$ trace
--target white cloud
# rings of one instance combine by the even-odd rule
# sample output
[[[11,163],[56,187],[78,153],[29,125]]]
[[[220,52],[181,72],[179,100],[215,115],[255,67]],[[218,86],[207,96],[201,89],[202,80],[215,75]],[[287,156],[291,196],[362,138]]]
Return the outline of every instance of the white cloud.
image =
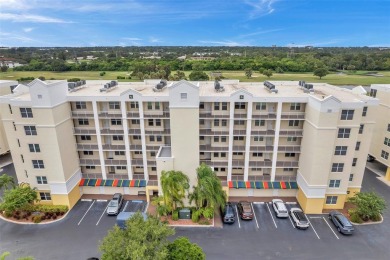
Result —
[[[253,36],[257,35],[266,34],[270,33],[285,30],[283,29],[272,29],[270,30],[264,30],[258,31],[251,33],[240,35],[239,38],[244,38]]]
[[[50,17],[42,16],[38,15],[22,14],[4,13],[0,13],[0,20],[3,20],[15,22],[24,22],[43,23],[72,23],[72,22]]]
[[[203,41],[198,41],[203,44],[207,44],[223,46],[249,46],[249,45],[245,43],[241,43],[228,40],[226,41],[207,41],[201,40]]]
[[[152,36],[150,37],[149,38],[149,42],[154,43],[158,43],[162,42],[162,40]]]
[[[30,32],[36,28],[29,27],[27,28],[23,28],[23,31],[26,32]]]
[[[22,36],[9,33],[4,32],[0,32],[1,39],[4,40],[17,40],[23,42],[33,42],[37,40],[34,40],[34,39]]]
[[[312,46],[316,47],[323,46],[337,46],[335,45],[345,40],[339,39],[334,39],[332,40],[320,42],[316,42],[300,43],[291,43],[286,45],[286,47],[301,47]]]
[[[132,41],[140,41],[143,39],[132,37],[124,37],[121,39],[125,40]]]
[[[255,18],[273,13],[275,10],[273,6],[274,3],[278,1],[279,0],[244,0],[245,3],[250,6],[254,8],[253,9],[250,13],[250,18]]]
[[[26,10],[31,8],[31,3],[29,4],[24,0],[0,0],[0,9],[3,10]]]

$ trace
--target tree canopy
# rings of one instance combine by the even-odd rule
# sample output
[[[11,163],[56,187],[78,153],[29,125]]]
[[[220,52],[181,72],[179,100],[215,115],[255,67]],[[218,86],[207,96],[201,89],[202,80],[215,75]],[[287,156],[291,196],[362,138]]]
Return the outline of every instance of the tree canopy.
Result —
[[[325,68],[319,68],[315,69],[313,74],[316,76],[318,76],[321,80],[322,78],[323,77],[324,77],[329,74],[329,71]]]
[[[0,190],[4,189],[5,190],[6,190],[10,188],[14,188],[16,186],[13,177],[8,175],[4,173],[0,177]]]
[[[386,207],[386,202],[383,198],[379,196],[374,192],[361,192],[357,193],[352,197],[347,200],[356,206],[355,210],[354,208],[353,210],[353,214],[357,214],[361,219],[365,221],[370,220],[376,220],[380,219],[380,215]]]
[[[194,243],[191,243],[188,238],[184,237],[180,237],[176,239],[173,242],[168,245],[168,255],[167,260],[187,259],[190,260],[202,260],[206,259],[206,257],[201,247]]]
[[[7,190],[4,192],[3,201],[0,205],[0,210],[8,211],[11,212],[20,208],[21,208],[27,204],[30,204],[36,200],[37,200],[37,193],[35,189],[33,189],[29,186],[25,186],[23,187],[19,186],[15,188],[10,190]]]

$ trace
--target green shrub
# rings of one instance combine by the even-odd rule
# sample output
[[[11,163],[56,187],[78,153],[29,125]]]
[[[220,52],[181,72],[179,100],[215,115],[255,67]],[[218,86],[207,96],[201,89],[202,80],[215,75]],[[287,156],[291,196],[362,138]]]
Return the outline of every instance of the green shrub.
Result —
[[[191,217],[193,222],[196,223],[198,222],[202,213],[202,210],[200,209],[198,210],[194,210],[192,213],[192,217]]]
[[[172,220],[177,221],[179,218],[179,214],[178,210],[174,210],[176,211],[173,211],[172,216]]]
[[[35,217],[34,215],[32,219],[34,223],[40,223],[42,220],[42,216],[40,215],[36,215]]]
[[[13,216],[13,212],[11,211],[4,211],[4,216],[8,218],[12,216]]]
[[[38,79],[42,80],[40,81],[45,81],[46,80],[44,76],[39,76]]]
[[[103,76],[107,73],[103,71],[104,72],[100,72],[100,74],[98,75]]]
[[[124,76],[117,76],[117,79],[126,79],[126,77]]]
[[[198,223],[202,225],[210,225],[210,221],[207,219],[203,219],[198,222]]]
[[[380,214],[376,215],[375,215],[371,217],[371,220],[374,221],[380,221],[381,219],[381,218]]]
[[[80,81],[80,78],[72,78],[67,80],[69,82],[75,82]]]
[[[355,212],[354,211],[351,215],[350,220],[355,223],[363,223],[363,221],[359,215]]]
[[[209,219],[213,218],[214,214],[214,208],[209,208],[211,207],[204,209],[203,211],[203,215],[204,217]]]
[[[16,80],[18,81],[31,81],[35,79],[34,77],[22,77],[18,79]]]

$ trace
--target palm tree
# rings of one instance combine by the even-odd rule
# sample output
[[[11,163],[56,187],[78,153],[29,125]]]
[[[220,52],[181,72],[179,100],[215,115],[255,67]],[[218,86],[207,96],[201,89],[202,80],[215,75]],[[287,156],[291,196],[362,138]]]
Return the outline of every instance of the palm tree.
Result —
[[[14,180],[14,178],[6,174],[4,174],[0,176],[0,190],[4,188],[6,191],[9,187],[14,188],[16,187]]]
[[[183,201],[185,197],[186,190],[188,190],[189,186],[189,179],[187,175],[180,171],[176,171],[170,170],[172,171],[163,171],[160,179],[161,183],[161,187],[163,192],[163,198],[164,204],[171,210],[169,211],[174,211],[177,207],[177,205],[184,206]]]
[[[225,191],[223,191],[221,182],[220,180],[210,167],[203,163],[197,168],[197,186],[193,187],[193,192],[189,196],[190,202],[195,201],[196,206],[198,209],[203,208],[211,208],[215,209],[215,208],[225,204],[226,200],[226,195]]]

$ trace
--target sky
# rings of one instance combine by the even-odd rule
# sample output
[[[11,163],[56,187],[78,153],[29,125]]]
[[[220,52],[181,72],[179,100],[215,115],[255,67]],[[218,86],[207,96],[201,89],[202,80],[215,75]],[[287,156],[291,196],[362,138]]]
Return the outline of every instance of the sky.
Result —
[[[299,47],[303,46],[330,47],[336,46],[345,47],[358,46],[381,47],[390,47],[390,0],[158,0],[44,0],[0,0],[0,46],[13,47],[63,47],[122,46],[264,46]]]

